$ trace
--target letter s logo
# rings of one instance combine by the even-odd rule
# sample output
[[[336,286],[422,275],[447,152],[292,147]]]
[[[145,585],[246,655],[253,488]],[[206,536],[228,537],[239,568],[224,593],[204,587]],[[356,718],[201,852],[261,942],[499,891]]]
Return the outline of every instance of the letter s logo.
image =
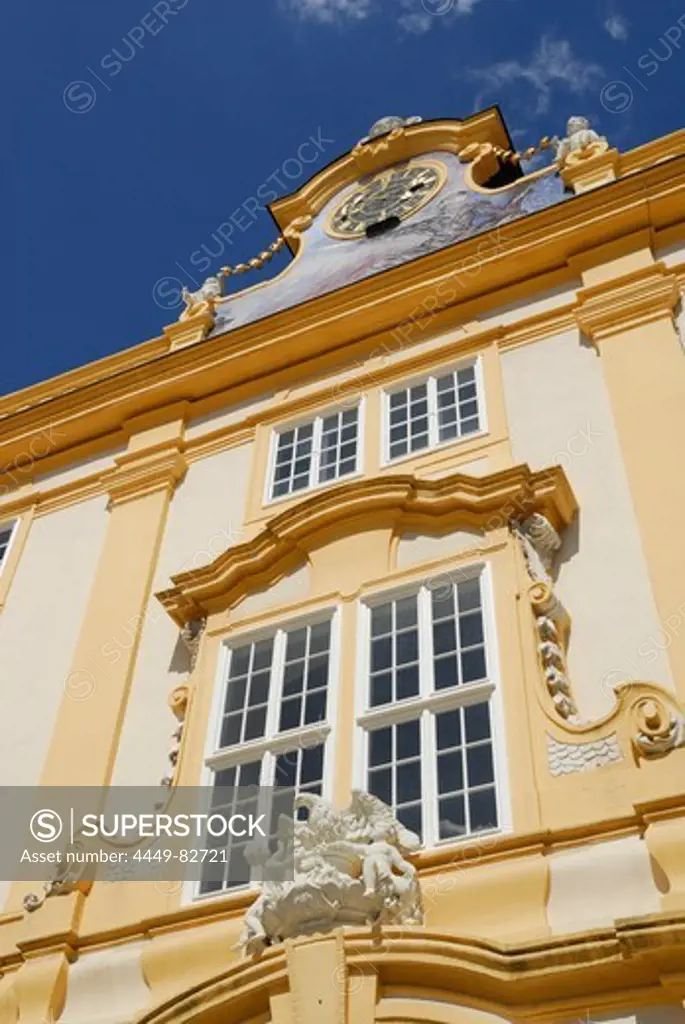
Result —
[[[52,842],[58,838],[62,831],[63,825],[61,818],[55,811],[48,809],[42,809],[33,815],[30,822],[30,830],[34,838],[38,841],[44,843]]]

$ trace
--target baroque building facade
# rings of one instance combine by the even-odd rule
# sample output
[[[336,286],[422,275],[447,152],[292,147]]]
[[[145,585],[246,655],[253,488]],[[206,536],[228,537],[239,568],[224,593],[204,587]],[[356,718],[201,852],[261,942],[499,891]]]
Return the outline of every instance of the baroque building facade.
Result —
[[[212,786],[220,780],[294,790],[320,819],[337,841],[360,840],[352,819],[367,806],[384,826],[366,831],[358,893],[372,901],[385,883],[412,894],[389,914],[332,910],[327,923],[288,919],[276,893],[268,921],[256,888],[210,879],[196,885],[70,878],[3,885],[0,921],[0,1024],[269,1024],[456,1024],[466,1020],[685,1022],[685,535],[681,529],[685,370],[681,298],[685,280],[685,133],[679,132],[623,154],[575,118],[551,161],[525,174],[497,109],[459,121],[386,118],[345,155],[270,208],[282,235],[246,267],[224,268],[184,300],[184,312],[161,336],[0,400],[1,495],[0,500],[0,782],[8,786]],[[232,278],[288,245],[294,258],[277,277],[238,291]],[[315,898],[324,877],[305,867],[297,894]]]

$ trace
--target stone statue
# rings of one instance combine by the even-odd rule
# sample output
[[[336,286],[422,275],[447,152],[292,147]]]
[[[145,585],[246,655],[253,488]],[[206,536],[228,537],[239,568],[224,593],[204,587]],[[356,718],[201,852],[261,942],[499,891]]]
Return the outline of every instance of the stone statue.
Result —
[[[305,793],[296,799],[295,806],[309,810],[308,820],[294,822],[284,814],[279,817],[274,854],[265,840],[250,845],[245,856],[251,865],[261,867],[265,880],[260,895],[247,912],[239,945],[247,955],[259,954],[265,947],[294,936],[328,929],[343,924],[359,925],[369,922],[384,922],[398,924],[420,924],[422,920],[420,893],[414,867],[406,858],[420,849],[420,839],[396,820],[391,810],[378,799],[365,793],[355,792],[349,807],[339,812],[320,796]]]
[[[394,130],[410,126],[421,122],[422,118],[418,116],[413,116],[405,118],[397,116],[387,116],[376,121],[372,126],[367,136],[363,137],[360,141],[362,144],[387,134]]]
[[[607,139],[592,129],[588,119],[581,116],[573,116],[568,119],[567,126],[567,136],[556,143],[556,161],[561,166],[570,163],[575,163],[608,150],[609,146]]]
[[[217,300],[222,296],[222,285],[220,276],[213,275],[208,277],[196,292],[191,292],[184,286],[182,290],[182,296],[185,306],[178,320],[186,320],[207,313],[214,317]]]

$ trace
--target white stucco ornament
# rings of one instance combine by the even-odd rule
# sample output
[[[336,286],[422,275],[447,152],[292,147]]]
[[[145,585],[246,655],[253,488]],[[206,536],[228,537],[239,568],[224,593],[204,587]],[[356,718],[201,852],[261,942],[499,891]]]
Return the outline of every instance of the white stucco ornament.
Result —
[[[264,840],[253,843],[247,856],[252,866],[260,866],[271,881],[264,882],[260,895],[246,913],[240,945],[247,955],[259,954],[266,947],[295,936],[326,930],[339,925],[358,925],[373,922],[410,925],[422,923],[422,910],[415,868],[406,858],[420,848],[420,839],[396,820],[391,810],[377,798],[361,792],[355,792],[350,806],[340,812],[321,797],[308,794],[297,798],[295,807],[307,807],[309,814],[308,820],[295,822],[283,815],[279,820],[276,852],[271,854]]]
[[[360,141],[362,144],[374,139],[379,138],[392,132],[421,122],[422,118],[418,116],[403,117],[397,116],[386,116],[376,121],[371,127],[367,136],[363,137]]]
[[[587,118],[580,116],[573,116],[568,119],[567,126],[567,137],[557,142],[556,155],[556,161],[561,166],[571,163],[576,163],[607,151],[609,147],[608,140],[592,129],[590,122]]]
[[[200,314],[209,313],[213,316],[217,300],[222,297],[222,283],[220,277],[213,275],[206,278],[198,290],[191,293],[185,286],[182,290],[182,297],[184,304],[184,308],[180,315],[179,320],[189,319]]]

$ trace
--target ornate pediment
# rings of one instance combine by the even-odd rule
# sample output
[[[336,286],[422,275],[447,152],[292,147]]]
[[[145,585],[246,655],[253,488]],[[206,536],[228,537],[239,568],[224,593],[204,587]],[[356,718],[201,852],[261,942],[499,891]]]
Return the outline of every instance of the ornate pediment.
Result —
[[[518,509],[543,514],[557,530],[570,522],[577,510],[576,500],[563,470],[559,466],[535,473],[525,464],[485,476],[474,477],[458,472],[433,480],[397,474],[354,481],[314,493],[275,517],[248,542],[230,547],[208,565],[173,577],[172,586],[156,595],[179,627],[230,607],[252,590],[269,585],[295,564],[302,564],[322,537],[338,537],[384,525],[397,529],[441,532],[458,525],[489,530],[505,526]]]

